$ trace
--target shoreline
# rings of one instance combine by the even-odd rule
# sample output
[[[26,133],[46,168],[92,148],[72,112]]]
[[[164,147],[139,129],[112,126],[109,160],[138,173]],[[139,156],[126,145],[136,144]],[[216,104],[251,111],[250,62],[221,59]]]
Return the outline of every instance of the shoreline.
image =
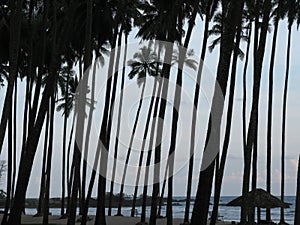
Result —
[[[114,216],[108,217],[110,216],[106,216],[106,219],[107,225],[121,225],[119,224],[126,225],[136,225],[139,221],[140,223],[140,217],[130,217]],[[31,215],[22,215],[22,224],[40,224],[42,225],[43,221],[43,217],[34,217]],[[62,225],[68,224],[67,223],[67,219],[62,219],[61,220],[59,216],[49,216],[49,224]],[[161,218],[163,219],[157,219],[157,225],[165,225],[166,223],[166,218]],[[183,219],[173,219],[173,224],[175,225],[179,225],[183,223]],[[88,216],[91,220],[87,222],[87,225],[94,225],[94,222],[95,216]],[[217,224],[222,225],[227,225],[231,224],[231,222],[219,221],[217,221]],[[1,213],[0,218],[1,221],[3,216],[3,215]],[[77,216],[76,219],[80,219],[80,216]],[[77,220],[76,224],[80,224],[79,220],[78,222]],[[148,222],[149,218],[148,219],[147,217],[146,222]]]

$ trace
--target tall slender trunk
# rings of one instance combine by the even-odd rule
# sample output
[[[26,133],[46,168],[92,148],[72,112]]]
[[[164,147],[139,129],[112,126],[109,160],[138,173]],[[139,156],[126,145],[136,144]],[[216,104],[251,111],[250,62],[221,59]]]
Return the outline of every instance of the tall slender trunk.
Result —
[[[67,205],[66,214],[68,217],[70,206],[70,200],[71,196],[72,182],[73,177],[72,176],[73,168],[72,164],[70,169],[70,163],[71,147],[73,138],[74,128],[75,119],[75,115],[74,114],[73,119],[72,126],[69,138],[68,148],[67,155],[67,166],[66,164],[67,170]]]
[[[12,176],[12,160],[13,142],[12,138],[13,134],[13,123],[12,118],[13,120],[12,113],[12,105],[8,106],[11,108],[10,111],[11,113],[8,118],[8,143],[7,162],[7,172],[6,197],[4,213],[2,220],[1,225],[6,225],[7,221],[8,213],[10,207],[11,199],[11,194]]]
[[[31,98],[33,86],[33,82],[34,82],[32,73],[36,74],[36,72],[30,64],[29,73],[31,75],[27,85],[26,89],[29,93],[26,93],[27,97],[27,104],[25,105],[24,114],[23,140],[22,146],[26,146],[26,138],[30,137],[30,133],[33,129],[34,123],[37,117],[37,113],[38,105],[41,93],[40,93],[42,86],[42,76],[44,75],[45,71],[44,67],[46,51],[46,44],[47,46],[46,40],[47,36],[46,32],[48,28],[48,20],[49,2],[46,0],[43,1],[44,7],[42,23],[42,43],[41,56],[38,62],[38,73],[36,82],[35,87],[35,91],[32,106],[31,103]],[[30,13],[29,23],[31,26],[31,17],[33,13],[33,6],[31,6],[32,13]],[[32,39],[30,45],[30,49],[32,46]],[[31,1],[32,5],[35,1]],[[32,58],[30,62],[32,65]],[[32,53],[30,56],[32,57]]]
[[[93,8],[93,2],[92,0],[88,0],[87,3],[87,18],[86,27],[85,46],[86,50],[84,60],[84,72],[86,73],[92,62],[93,55],[92,48],[92,28]],[[85,200],[86,180],[87,163],[88,151],[88,146],[91,127],[92,117],[94,109],[93,108],[94,102],[92,102],[92,105],[90,109],[89,121],[87,127],[87,132],[85,140],[86,141],[84,151],[83,163],[82,174],[82,186],[81,184],[82,189],[80,193],[81,193],[80,210],[80,214],[82,215]],[[94,94],[93,92],[92,95]]]
[[[114,108],[114,104],[116,93],[118,80],[119,72],[118,70],[121,53],[122,36],[123,32],[122,28],[121,28],[118,35],[118,42],[116,51],[117,51],[114,75],[113,80],[113,85],[111,101],[110,106],[111,104],[109,115],[110,113],[111,117],[113,116]],[[114,183],[113,181],[115,177],[115,171],[112,172],[114,173],[113,176],[114,176],[111,182],[111,186],[110,189],[111,189],[109,197],[109,203],[108,216],[111,216],[111,208],[114,185]],[[114,167],[116,166],[117,150],[117,146],[118,142],[115,143],[115,148],[114,157],[115,155],[114,162]],[[119,107],[119,112],[118,121],[120,119],[121,115],[120,116],[121,110],[120,105]],[[121,126],[119,122],[117,126]],[[116,141],[118,138],[118,136],[116,136]],[[120,84],[124,86],[124,83]],[[121,78],[124,79],[124,77]],[[123,79],[122,82],[124,82]],[[123,90],[120,91],[123,92]],[[119,104],[122,105],[122,104],[123,103]],[[111,123],[110,120],[109,123]]]
[[[26,88],[25,101],[24,105],[25,104],[23,115],[23,128],[22,137],[23,135],[22,140],[22,145],[25,145],[27,136],[28,122],[28,110],[30,103],[29,94],[29,90],[30,80],[27,76],[26,83]]]
[[[159,107],[160,98],[152,96],[151,101],[155,102],[154,111],[152,117],[152,121],[150,134],[149,149],[147,154],[146,165],[144,181],[143,193],[142,200],[142,206],[141,219],[140,224],[144,224],[146,219],[146,215],[147,195],[148,186],[149,174],[149,168],[151,161],[152,153],[154,146],[154,140],[155,142],[154,135],[158,121],[157,119]],[[158,84],[159,82],[157,93],[158,94],[154,96],[161,96],[163,86],[162,83],[162,79],[159,79]],[[161,43],[159,43],[158,52],[158,62],[160,62],[161,56],[162,47]],[[159,63],[157,63],[156,70],[156,77],[160,75],[159,72]],[[144,135],[144,140],[145,140],[149,132],[149,130],[145,130]],[[145,143],[142,147],[141,151],[145,151]]]
[[[12,178],[11,197],[11,201],[12,201],[14,194],[15,189],[15,185],[17,165],[17,110],[18,100],[17,102],[18,96],[18,91],[17,78],[16,76],[14,95],[14,104],[13,127],[13,166],[12,170],[13,170],[12,174]]]
[[[48,219],[49,215],[49,206],[50,188],[51,172],[52,158],[53,146],[54,126],[54,122],[55,102],[55,93],[53,93],[53,94],[50,101],[50,122],[49,137],[49,141],[47,155],[47,165],[45,177],[46,177],[45,184],[45,188],[43,212],[43,225],[48,225],[49,221]]]
[[[249,59],[250,49],[251,45],[252,29],[252,21],[250,21],[248,33],[248,40],[246,57],[244,66],[243,77],[243,103],[242,110],[243,128],[243,146],[244,150],[246,148],[247,130],[246,110],[247,108],[247,74]]]
[[[56,74],[52,71],[56,71],[57,67],[57,61],[56,45],[54,40],[53,42],[52,54],[51,61],[52,59],[51,66],[49,77],[47,80],[40,106],[38,115],[33,128],[26,141],[26,145],[21,148],[23,153],[21,157],[18,177],[15,196],[13,203],[13,206],[11,210],[11,215],[8,221],[8,225],[20,224],[21,220],[21,214],[23,206],[25,202],[25,197],[28,185],[34,159],[36,151],[42,128],[44,123],[45,115],[48,110],[49,106],[49,100],[54,92],[55,82],[55,76]],[[56,28],[54,25],[54,37],[56,37]],[[52,1],[55,3],[55,0]]]
[[[248,197],[250,178],[251,156],[252,152],[252,148],[255,141],[255,135],[257,134],[258,120],[258,114],[259,96],[261,79],[262,67],[264,57],[266,40],[270,15],[271,7],[271,0],[265,0],[263,7],[263,21],[261,27],[259,46],[255,42],[254,59],[254,74],[253,97],[252,106],[247,138],[247,144],[246,148],[244,152],[244,168],[243,185],[242,192],[244,197],[243,200],[243,206],[241,210],[241,223],[242,225],[246,224],[246,220],[249,202]],[[257,28],[258,18],[256,18],[256,37],[257,35]]]
[[[87,126],[86,136],[85,139],[84,156],[84,160],[82,180],[82,195],[85,195],[86,176],[87,162],[88,156],[88,152],[90,140],[90,133],[91,131],[95,105],[95,86],[96,80],[95,82],[96,72],[96,64],[95,62],[92,74],[92,78],[91,99],[90,109],[88,117],[89,118]],[[81,204],[82,209],[80,214],[83,216],[84,213],[88,213],[85,210],[86,204],[85,206],[86,201],[89,201],[86,198],[86,196],[81,196],[82,201]],[[89,198],[91,197],[90,195]]]
[[[117,216],[122,216],[121,210],[122,206],[124,189],[125,183],[126,174],[127,174],[128,165],[130,157],[134,139],[139,119],[143,101],[145,88],[146,84],[146,78],[143,82],[142,91],[139,102],[137,113],[136,115],[132,133],[131,135],[130,142],[127,153],[124,169],[122,178],[120,191],[119,196],[119,200]]]
[[[110,96],[112,85],[113,67],[114,69],[115,52],[118,30],[116,25],[115,25],[113,41],[111,46],[112,50],[110,56],[108,71],[107,81],[106,86],[105,100],[103,118],[101,126],[99,140],[97,141],[102,143],[102,146],[100,150],[100,167],[98,183],[97,197],[98,199],[97,204],[97,208],[95,220],[95,225],[106,225],[105,210],[105,198],[106,184],[107,164],[109,148],[110,138],[110,126],[111,118],[112,114],[109,114],[110,100]]]
[[[50,118],[50,114],[51,113],[47,112],[46,125],[45,130],[44,147],[42,163],[41,180],[40,185],[39,202],[38,200],[37,214],[34,216],[41,216],[43,211],[45,192],[45,185],[46,167],[47,152],[48,146],[48,137]]]
[[[87,219],[88,219],[88,215],[89,201],[90,201],[93,188],[95,180],[96,174],[96,170],[98,163],[99,155],[97,149],[97,153],[95,156],[94,164],[92,173],[90,181],[88,188],[88,192],[84,202],[82,203],[83,205],[81,223],[81,225],[86,225]],[[92,77],[92,88],[91,92],[92,92],[91,100],[91,104],[89,116],[89,121],[87,133],[90,132],[91,126],[90,122],[92,121],[93,115],[93,111],[95,102],[94,98],[96,81],[95,82],[96,74],[96,67],[97,63],[95,61],[94,65]],[[89,137],[89,134],[87,134],[86,139],[87,137],[85,144],[86,144],[85,148],[86,150],[88,146],[86,145],[90,142],[88,141]]]
[[[112,206],[112,200],[114,188],[114,182],[116,174],[116,165],[118,152],[119,142],[119,138],[118,138],[120,134],[121,118],[122,110],[124,94],[123,89],[124,91],[125,77],[125,71],[127,55],[128,34],[125,34],[125,51],[123,61],[123,65],[121,81],[121,87],[120,100],[118,112],[118,117],[117,126],[115,143],[114,150],[114,157],[112,174],[112,178],[110,186],[109,204],[108,207],[108,216],[111,216]],[[119,45],[120,47],[120,42]]]
[[[84,120],[86,108],[85,102],[86,104],[87,86],[87,79],[81,77],[81,86],[79,89],[79,101],[83,104],[79,106],[84,108],[82,109],[76,108],[77,115],[76,136],[75,134],[76,139],[74,145],[73,161],[74,163],[74,171],[72,191],[68,218],[67,225],[75,225],[78,194],[79,192],[80,205],[80,214],[82,211],[82,205],[84,201],[85,196],[83,196],[82,191],[80,194],[80,173],[82,152],[81,151],[84,147],[82,142],[83,138],[83,134],[82,129],[84,126]],[[88,0],[86,5],[87,9],[87,14],[86,33],[85,42],[86,52],[84,56],[84,71],[88,70],[92,62],[91,32],[92,26],[92,1]],[[84,188],[85,190],[85,183]]]
[[[194,108],[192,118],[191,132],[190,147],[190,155],[188,171],[187,192],[186,197],[186,201],[184,217],[184,224],[189,224],[190,205],[191,199],[192,179],[194,163],[195,138],[196,134],[197,108],[198,110],[199,100],[200,86],[203,68],[206,52],[207,47],[208,39],[209,24],[212,16],[210,10],[211,8],[212,0],[210,0],[208,3],[206,10],[206,15],[204,29],[204,34],[202,44],[201,56],[199,65],[198,70],[197,78],[195,87],[195,91],[193,103],[194,103]]]
[[[3,107],[1,120],[0,125],[0,153],[2,152],[2,148],[6,131],[7,123],[8,123],[8,119],[11,113],[11,109],[10,105],[12,104],[12,97],[14,85],[18,71],[18,64],[19,46],[20,42],[21,24],[22,6],[23,0],[18,1],[14,1],[10,3],[11,9],[11,13],[12,13],[10,21],[10,30],[9,53],[9,76],[6,94]]]
[[[66,151],[67,125],[68,120],[69,112],[67,112],[68,108],[67,109],[69,90],[69,86],[70,72],[71,68],[68,67],[69,71],[67,75],[66,85],[65,92],[65,102],[64,115],[63,136],[62,163],[62,175],[61,180],[62,184],[61,195],[61,211],[60,213],[62,218],[65,218],[65,190],[66,184],[65,186],[66,180],[65,182],[66,170]]]
[[[248,68],[250,51],[252,34],[252,22],[250,19],[248,29],[248,40],[246,57],[244,66],[243,75],[243,99],[242,112],[243,140],[243,147],[244,151],[245,151],[247,143],[247,121],[246,117],[247,101],[247,70]],[[255,153],[257,153],[254,148],[253,156],[254,160],[253,161],[253,167],[257,165],[255,159]],[[255,171],[252,175],[252,188],[254,185],[254,178],[256,178],[256,174]],[[253,168],[253,172],[255,169],[256,168]]]
[[[238,56],[239,46],[240,48],[241,35],[242,29],[241,24],[239,24],[237,30],[236,37],[236,41],[232,63],[231,78],[230,82],[229,97],[229,101],[227,115],[226,127],[224,140],[220,165],[218,171],[218,173],[216,173],[216,186],[214,198],[214,202],[212,215],[210,225],[215,225],[218,218],[218,211],[219,203],[221,195],[221,191],[224,173],[226,162],[230,140],[231,128],[233,114],[234,100],[234,95],[236,80],[236,76]]]
[[[152,118],[153,118],[152,122],[150,135],[149,150],[147,155],[146,164],[146,168],[144,180],[143,194],[142,207],[141,219],[141,223],[145,223],[146,217],[147,194],[148,187],[149,173],[149,167],[151,162],[152,152],[154,147],[154,143],[155,139],[154,140],[154,135],[157,125],[157,120],[156,118],[158,114],[159,105],[160,99],[156,97],[155,102],[154,110],[153,114]],[[158,89],[157,96],[161,96],[160,95],[162,91],[162,83],[160,79]],[[144,149],[141,150],[144,151]]]
[[[145,148],[146,141],[149,129],[150,122],[151,120],[151,116],[153,112],[154,108],[153,109],[155,99],[154,97],[157,90],[157,83],[158,82],[154,81],[151,100],[148,111],[147,118],[143,134],[143,141],[142,143],[140,155],[136,181],[135,184],[135,188],[134,193],[132,206],[131,213],[131,217],[134,217],[135,215],[135,209],[137,196],[138,190],[138,186],[140,177],[141,169],[143,161],[143,157]]]
[[[173,179],[175,154],[177,133],[179,114],[181,99],[181,95],[182,79],[184,63],[186,57],[187,49],[189,45],[193,29],[197,14],[197,10],[199,1],[195,1],[191,19],[189,22],[189,25],[186,37],[184,41],[183,48],[180,45],[179,50],[179,62],[176,80],[176,88],[174,98],[174,103],[172,119],[171,143],[170,145],[168,163],[168,172],[169,176],[168,181],[168,188],[167,209],[167,225],[173,225],[172,195],[173,197]],[[207,3],[206,10],[207,14],[205,24],[205,31],[203,32],[208,32],[208,26],[210,18],[210,12],[212,1],[213,0],[209,0]],[[182,22],[183,18],[182,11],[180,11],[178,20],[179,20],[180,29],[182,26]],[[207,41],[207,36],[205,37],[208,33],[204,33],[204,38]],[[203,47],[208,43],[203,40]],[[188,198],[187,202],[191,201],[190,200],[190,195]],[[202,56],[205,58],[205,52]],[[200,80],[201,75],[199,75]],[[193,140],[193,138],[190,139]],[[190,183],[191,186],[191,180]],[[189,192],[189,190],[186,191]]]
[[[283,101],[282,122],[282,139],[281,148],[282,152],[281,159],[281,199],[284,203],[285,184],[284,186],[285,180],[285,143],[286,123],[287,108],[288,90],[289,75],[290,65],[290,54],[292,34],[292,25],[289,25],[288,34],[288,40],[286,64],[286,70],[284,88]],[[280,219],[280,223],[283,224],[285,223],[284,213],[284,209],[282,206],[281,210]]]
[[[154,168],[154,172],[152,196],[151,208],[150,219],[150,225],[156,225],[157,211],[157,203],[159,191],[159,183],[160,181],[159,176],[160,170],[161,152],[162,136],[164,128],[163,124],[159,123],[156,129],[156,140],[155,149],[154,164],[155,164]],[[166,102],[168,91],[169,85],[168,85],[170,73],[170,67],[171,63],[170,61],[172,57],[173,51],[173,46],[174,40],[173,37],[170,38],[173,39],[173,40],[169,40],[171,46],[167,46],[166,48],[164,64],[162,71],[162,92],[160,97],[161,103],[160,101],[159,118],[163,121],[165,117],[166,107]]]
[[[161,192],[158,205],[158,210],[157,217],[159,218],[164,217],[161,214],[162,206],[164,202],[165,188],[166,188],[167,178],[169,165],[168,161],[165,168],[165,170],[163,182],[162,189],[161,187]]]
[[[266,184],[267,192],[271,194],[271,170],[272,150],[272,117],[273,97],[273,77],[274,71],[275,57],[277,42],[277,38],[279,23],[279,19],[277,14],[277,18],[275,18],[274,31],[272,43],[272,49],[270,66],[269,75],[269,86],[268,107],[268,112],[267,133],[267,169]],[[267,221],[271,221],[271,210],[267,208],[266,213],[266,219]]]
[[[162,70],[162,92],[160,96],[160,100],[159,117],[163,122],[157,124],[156,131],[156,135],[154,157],[154,168],[153,185],[152,196],[150,217],[149,224],[152,225],[156,225],[157,211],[157,203],[159,193],[160,179],[161,150],[162,146],[162,137],[164,130],[164,122],[166,110],[169,85],[169,81],[171,66],[171,61],[173,53],[175,38],[177,18],[176,12],[179,10],[180,5],[180,1],[175,1],[169,12],[170,21],[170,25],[167,32],[168,34],[167,40],[169,44],[165,48],[164,62]]]
[[[223,32],[221,38],[221,45],[217,76],[217,81],[222,93],[221,93],[225,98],[226,92],[232,51],[234,44],[234,39],[236,32],[236,27],[240,25],[241,22],[244,3],[243,1],[229,1],[228,8],[223,5],[223,9],[228,13],[223,13]],[[193,211],[191,223],[193,225],[199,224],[206,225],[207,223],[208,212],[214,172],[214,160],[206,169],[201,168],[200,177]],[[214,115],[214,118],[210,117],[204,152],[209,151],[214,151],[214,149],[219,148],[220,136],[220,126],[224,105],[224,101],[219,99],[219,94],[215,91],[211,107],[211,111]],[[214,141],[212,142],[208,140],[214,135]],[[211,130],[216,133],[211,134]],[[213,127],[211,127],[213,122]]]

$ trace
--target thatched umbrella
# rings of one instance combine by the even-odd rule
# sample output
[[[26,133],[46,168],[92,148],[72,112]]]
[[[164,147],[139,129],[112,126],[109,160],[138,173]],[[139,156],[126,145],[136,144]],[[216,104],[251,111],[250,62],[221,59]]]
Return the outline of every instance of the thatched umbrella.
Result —
[[[282,202],[281,200],[262,189],[256,189],[248,193],[249,203],[250,203],[249,207],[255,207],[271,209],[272,208],[278,208],[280,207],[287,208],[291,207],[289,203]],[[243,196],[241,196],[237,198],[228,203],[227,206],[242,206],[243,200]]]
[[[274,208],[278,208],[282,207],[285,208],[289,208],[291,204],[283,202],[281,200],[262,189],[256,189],[248,193],[249,203],[250,203],[248,207],[249,209],[257,207],[260,208],[265,208],[269,209]],[[243,202],[243,196],[241,196],[237,198],[225,205],[227,206],[242,206]],[[260,213],[258,216],[258,221],[260,221]]]

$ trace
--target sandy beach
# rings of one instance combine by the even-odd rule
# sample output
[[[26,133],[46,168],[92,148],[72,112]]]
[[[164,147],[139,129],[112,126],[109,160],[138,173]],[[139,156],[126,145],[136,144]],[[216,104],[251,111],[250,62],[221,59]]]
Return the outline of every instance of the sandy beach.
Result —
[[[107,225],[133,225],[137,224],[140,220],[140,218],[124,217],[120,217],[114,216],[112,217],[107,217]],[[31,215],[23,215],[22,218],[22,224],[42,224],[43,217],[34,217]],[[60,219],[59,216],[49,216],[49,224],[54,225],[59,224],[63,224],[61,225],[67,224],[67,219]],[[166,223],[166,219],[158,219],[157,221],[157,225],[165,225]],[[180,225],[183,221],[182,219],[174,219],[174,225]],[[90,216],[91,220],[86,224],[90,225],[94,225],[94,216]],[[218,221],[217,224],[222,225],[228,225],[232,223],[228,222]],[[0,215],[0,220],[2,220],[2,215]],[[80,222],[75,223],[80,225]],[[76,217],[79,218],[81,217]]]

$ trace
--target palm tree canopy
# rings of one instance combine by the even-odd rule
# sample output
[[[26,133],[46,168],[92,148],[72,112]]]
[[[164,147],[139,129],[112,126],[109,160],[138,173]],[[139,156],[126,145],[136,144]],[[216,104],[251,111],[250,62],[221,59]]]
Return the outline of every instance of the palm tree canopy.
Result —
[[[131,70],[129,74],[128,75],[130,79],[133,79],[137,74],[138,78],[138,85],[141,80],[141,79],[146,77],[147,73],[151,76],[155,76],[157,67],[158,59],[157,54],[153,51],[151,47],[149,46],[147,47],[145,46],[140,49],[140,52],[135,53],[133,57],[133,59],[128,61],[128,65],[131,66]]]

